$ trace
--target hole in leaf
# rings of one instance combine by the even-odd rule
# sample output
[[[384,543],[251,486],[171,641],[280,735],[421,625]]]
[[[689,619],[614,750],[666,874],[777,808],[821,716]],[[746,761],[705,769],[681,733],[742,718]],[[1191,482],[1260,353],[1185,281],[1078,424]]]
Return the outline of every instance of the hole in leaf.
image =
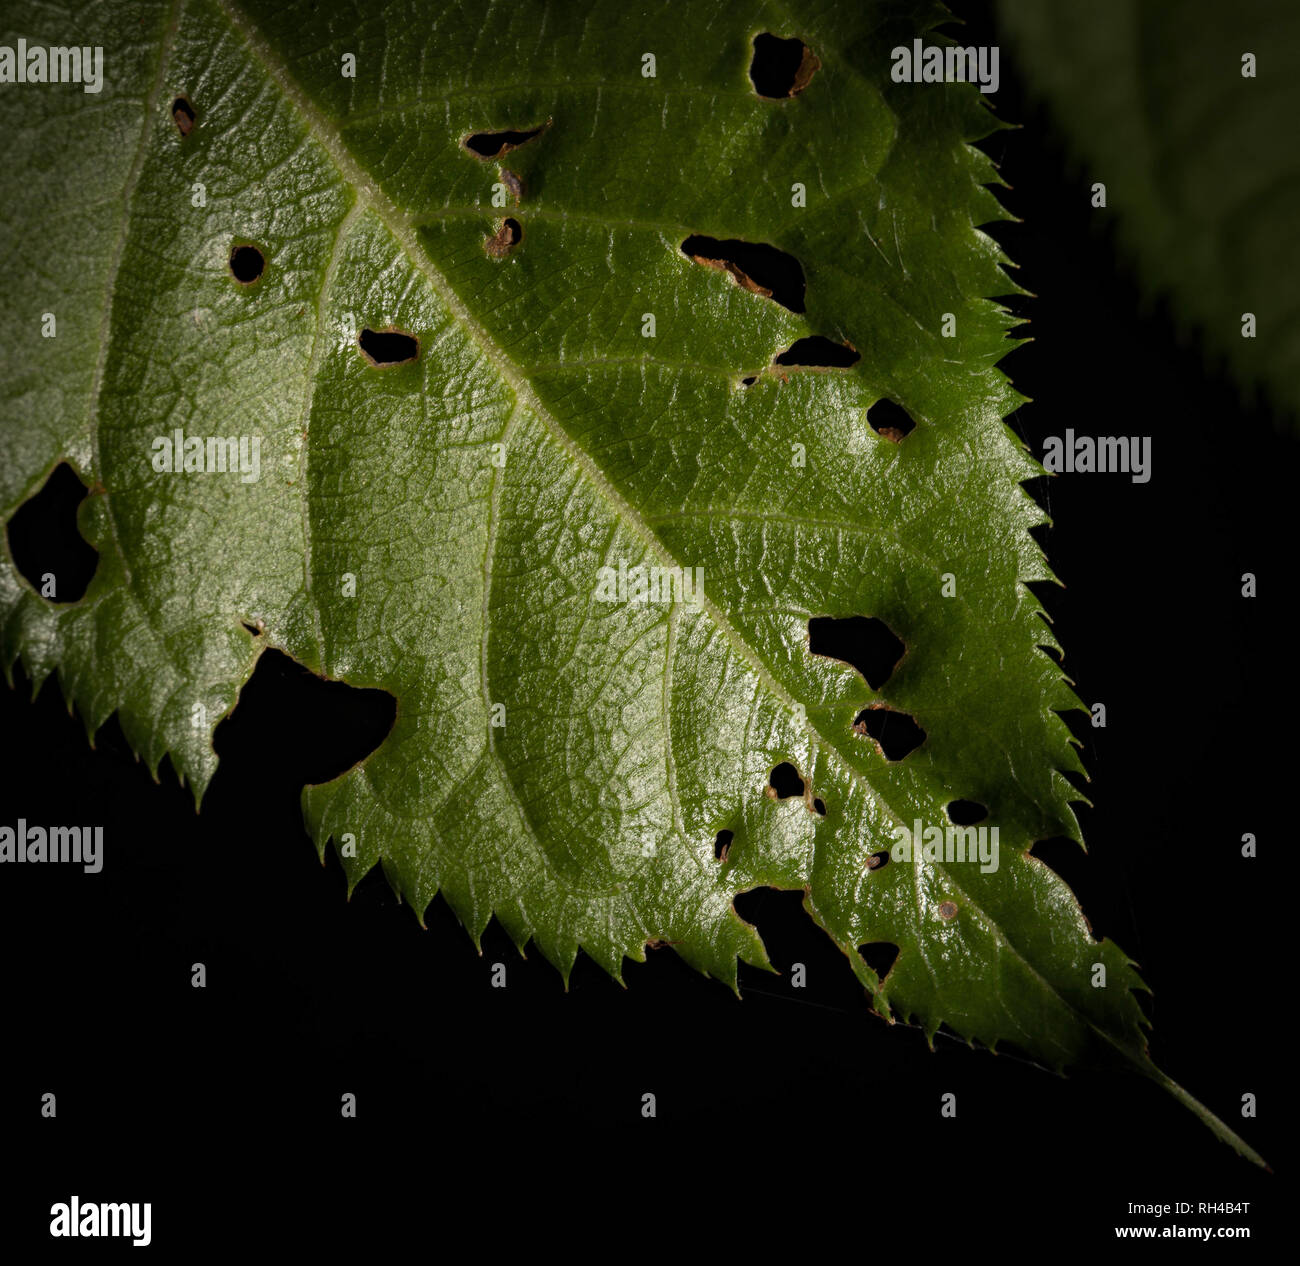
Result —
[[[952,823],[959,826],[969,826],[974,825],[988,817],[988,810],[986,806],[978,802],[963,799],[959,799],[949,803],[946,807],[947,815]]]
[[[830,368],[846,368],[858,362],[861,358],[860,353],[848,343],[837,343],[819,334],[798,339],[786,350],[775,357],[773,364],[811,368],[823,367]]]
[[[59,462],[40,490],[18,507],[6,525],[9,550],[15,566],[37,593],[51,602],[71,604],[83,596],[96,570],[99,554],[80,533],[77,524],[78,507],[88,494],[88,489],[67,462]]]
[[[937,912],[940,918],[946,921],[950,921],[956,918],[958,911],[957,904],[947,899],[939,904]]]
[[[196,115],[189,101],[184,96],[179,96],[172,101],[171,114],[174,122],[183,138],[189,135],[194,126]]]
[[[813,804],[814,811],[819,815],[824,817],[826,813],[825,805],[822,799],[814,797]]]
[[[261,636],[262,630],[255,625],[245,621],[241,621],[242,627],[251,635],[255,637]]]
[[[820,66],[820,60],[799,38],[784,39],[765,32],[757,35],[753,41],[754,52],[749,73],[756,92],[761,98],[778,99],[793,97],[804,90]]]
[[[691,235],[681,245],[681,252],[693,261],[709,267],[729,272],[737,284],[754,293],[771,298],[793,312],[803,313],[806,284],[802,267],[793,256],[769,244],[748,242],[737,239],[718,239],[700,235]]]
[[[496,132],[481,132],[468,135],[463,142],[464,147],[482,159],[494,159],[516,149],[541,134],[549,125],[549,121],[530,130],[507,130]]]
[[[906,649],[904,644],[880,619],[860,616],[842,617],[819,617],[809,619],[809,646],[811,653],[846,662],[859,672],[874,690],[879,690],[888,679]]]
[[[869,870],[878,870],[889,864],[890,856],[888,850],[882,850],[872,854],[867,858],[866,865]]]
[[[515,218],[507,218],[502,220],[495,234],[484,241],[484,251],[493,258],[501,258],[507,255],[522,238],[522,226]]]
[[[804,781],[795,766],[788,762],[782,762],[771,771],[769,782],[770,792],[774,798],[781,799],[803,796],[804,790]]]
[[[869,943],[858,947],[858,952],[867,964],[876,974],[882,982],[892,969],[900,952],[899,946],[893,943],[881,941]]]
[[[253,675],[240,692],[237,708],[217,726],[213,744],[225,767],[230,756],[234,765],[267,764],[268,736],[273,734],[275,778],[288,780],[293,787],[330,781],[348,770],[376,750],[391,731],[396,717],[396,698],[383,689],[353,687],[345,682],[321,678],[290,657],[269,647],[259,655]]]
[[[358,336],[358,345],[371,365],[382,368],[404,364],[416,360],[419,351],[418,340],[413,336],[397,329],[376,331],[365,327]]]
[[[910,715],[885,706],[878,706],[863,710],[854,721],[853,732],[860,735],[868,735],[875,740],[887,760],[893,762],[901,760],[920,745],[925,739],[925,733]]]
[[[727,862],[730,847],[734,838],[734,832],[724,828],[718,832],[715,840],[714,851],[715,858],[723,862]]]
[[[897,443],[907,436],[914,429],[916,424],[909,414],[897,403],[888,399],[880,399],[867,410],[867,421],[882,437]]]
[[[747,376],[741,379],[743,386],[748,387],[752,385],[756,380],[756,376]]]
[[[237,281],[248,286],[261,278],[265,268],[265,258],[261,250],[251,244],[239,244],[232,249],[229,260],[230,271]]]

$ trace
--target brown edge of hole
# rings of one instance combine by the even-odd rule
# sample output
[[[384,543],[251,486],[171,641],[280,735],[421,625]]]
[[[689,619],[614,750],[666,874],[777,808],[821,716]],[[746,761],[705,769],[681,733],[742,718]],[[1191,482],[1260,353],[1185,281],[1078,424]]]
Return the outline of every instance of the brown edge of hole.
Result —
[[[759,285],[734,263],[724,259],[717,259],[699,255],[693,255],[689,258],[694,262],[714,270],[727,272],[741,288],[764,297],[772,298],[772,289]]]
[[[522,239],[523,233],[522,226],[518,220],[512,217],[505,217],[500,221],[494,234],[484,240],[483,249],[489,257],[498,259],[506,257]]]
[[[549,116],[543,123],[532,129],[517,129],[507,128],[497,129],[495,134],[492,129],[484,129],[464,134],[459,144],[460,148],[477,160],[483,162],[493,162],[537,139],[549,129],[554,120]],[[516,134],[524,138],[515,142],[503,142],[497,150],[490,154],[483,154],[470,146],[469,141],[476,136],[499,134],[504,135],[512,133]]]
[[[171,106],[171,117],[182,138],[187,137],[193,130],[196,120],[195,112],[187,97],[178,94],[173,100]]]
[[[808,45],[804,44],[803,54],[793,82],[789,91],[789,95],[792,99],[806,89],[814,75],[821,66],[820,60]]]
[[[358,331],[356,344],[365,360],[370,366],[380,369],[390,368],[413,363],[419,359],[421,347],[419,337],[394,325],[381,329],[372,329],[367,326]],[[415,344],[415,353],[399,361],[378,361],[364,347],[361,340],[367,332],[379,335],[396,334],[409,339]]]

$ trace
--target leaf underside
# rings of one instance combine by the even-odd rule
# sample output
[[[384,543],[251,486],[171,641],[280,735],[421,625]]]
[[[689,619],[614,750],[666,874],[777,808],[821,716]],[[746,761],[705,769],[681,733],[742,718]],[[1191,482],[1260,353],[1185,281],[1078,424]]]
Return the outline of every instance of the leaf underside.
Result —
[[[440,890],[476,941],[494,914],[521,948],[530,940],[567,976],[580,948],[612,974],[662,940],[698,969],[736,987],[738,960],[769,967],[760,937],[732,908],[736,894],[763,885],[804,891],[807,913],[838,943],[881,1014],[990,1045],[1009,1042],[1051,1068],[1116,1060],[1164,1080],[1148,1061],[1135,967],[1114,943],[1095,940],[1065,883],[1028,851],[1038,839],[1079,836],[1067,772],[1083,772],[1060,712],[1081,706],[1045,648],[1058,649],[1028,583],[1053,579],[1029,529],[1046,520],[1020,482],[1041,472],[1002,420],[1022,400],[994,366],[1011,346],[1004,255],[975,225],[1002,219],[991,161],[970,143],[999,126],[971,85],[891,83],[889,52],[945,20],[937,5],[724,3],[664,4],[446,4],[104,3],[77,15],[75,43],[106,46],[103,93],[65,85],[5,90],[4,285],[23,298],[0,311],[3,505],[8,516],[66,459],[91,487],[79,524],[101,557],[86,597],[65,607],[44,602],[5,559],[0,571],[4,660],[41,681],[55,671],[92,732],[112,713],[155,773],[165,753],[200,797],[216,766],[211,737],[269,644],[327,676],[391,691],[398,703],[394,730],[365,762],[303,796],[316,844],[355,839],[343,860],[351,886],[377,863],[419,914]],[[985,804],[1000,836],[1000,866],[872,860],[914,823],[943,828],[955,799]],[[811,616],[878,618],[906,647],[881,687],[808,647]],[[187,436],[261,436],[261,478],[156,472],[151,445],[179,429]],[[601,602],[594,596],[601,567],[702,568],[699,603]],[[736,262],[682,253],[688,237],[771,245],[799,261],[804,303],[786,303]],[[748,74],[757,33],[806,42],[793,95],[760,98]],[[854,719],[877,704],[915,717],[925,742],[893,762]],[[860,354],[843,369],[772,364],[795,341],[817,335]],[[414,360],[379,368],[357,343],[358,330],[405,332],[419,342]],[[872,429],[866,411],[882,399],[901,405],[916,426],[905,437]],[[73,43],[72,33],[34,12],[6,41]],[[266,269],[248,286],[230,276],[231,248],[256,245]],[[801,775],[803,796],[766,795],[771,770],[788,761]],[[874,941],[900,947],[883,981],[858,951]],[[495,152],[482,133],[535,133]],[[57,314],[57,338],[40,337],[43,312]]]

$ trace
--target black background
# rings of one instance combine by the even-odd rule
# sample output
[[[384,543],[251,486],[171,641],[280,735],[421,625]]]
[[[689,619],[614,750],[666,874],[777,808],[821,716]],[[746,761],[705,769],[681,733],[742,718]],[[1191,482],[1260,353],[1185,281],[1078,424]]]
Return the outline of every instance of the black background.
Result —
[[[0,695],[7,754],[0,822],[104,824],[106,865],[96,877],[72,867],[5,868],[0,878],[0,951],[5,985],[0,1125],[13,1170],[0,1189],[3,1235],[43,1242],[53,1200],[152,1200],[155,1245],[249,1242],[252,1227],[283,1242],[337,1244],[342,1234],[437,1244],[493,1208],[505,1219],[529,1194],[556,1193],[537,1242],[577,1239],[600,1208],[670,1228],[724,1210],[723,1230],[754,1220],[856,1225],[864,1252],[891,1236],[921,1249],[1056,1236],[1089,1248],[1111,1241],[1130,1201],[1252,1201],[1249,1215],[1171,1220],[1251,1225],[1258,1244],[1277,1217],[1276,1180],[1239,1159],[1160,1089],[1136,1077],[1079,1073],[1061,1080],[1007,1054],[995,1056],[874,1019],[836,948],[802,916],[798,894],[758,892],[737,903],[758,925],[779,968],[805,962],[809,987],[742,968],[742,1001],[661,950],[626,968],[626,991],[581,957],[569,988],[536,952],[523,960],[494,922],[480,956],[440,898],[421,929],[376,869],[350,899],[332,851],[322,869],[300,822],[298,787],[332,775],[378,740],[375,717],[268,655],[216,740],[222,763],[199,816],[166,762],[156,786],[110,721],[91,750],[52,682],[33,703],[25,680]],[[1033,485],[1057,523],[1039,536],[1066,588],[1041,587],[1082,699],[1107,705],[1105,730],[1078,724],[1095,808],[1080,810],[1090,855],[1053,854],[1099,934],[1114,937],[1137,959],[1150,986],[1155,1061],[1283,1167],[1277,1020],[1288,897],[1278,870],[1283,797],[1265,762],[1290,665],[1274,635],[1297,445],[1266,406],[1248,406],[1194,344],[1179,340],[1167,307],[1145,305],[1088,190],[1103,174],[1073,170],[1018,78],[1005,42],[997,113],[1025,126],[984,143],[1013,187],[1001,196],[1023,223],[993,227],[1035,298],[1012,301],[1035,341],[1007,356],[1002,368],[1032,400],[1011,422],[1039,456],[1044,434],[1152,435],[1153,479],[1138,486],[1122,475],[1067,475]],[[972,43],[1001,42],[982,5],[957,4]],[[1259,1120],[1240,1121],[1240,1095],[1258,1095]],[[1240,597],[1242,572],[1259,575],[1260,598]],[[1242,832],[1258,834],[1260,857],[1240,858]],[[341,1093],[358,1095],[358,1119],[340,1119]],[[57,1092],[58,1118],[40,1118],[40,1095]],[[940,1119],[940,1095],[957,1093],[957,1119]],[[190,988],[191,963],[206,964],[207,988]],[[488,986],[496,961],[507,964],[508,988]],[[644,1091],[657,1095],[657,1119],[639,1115]]]

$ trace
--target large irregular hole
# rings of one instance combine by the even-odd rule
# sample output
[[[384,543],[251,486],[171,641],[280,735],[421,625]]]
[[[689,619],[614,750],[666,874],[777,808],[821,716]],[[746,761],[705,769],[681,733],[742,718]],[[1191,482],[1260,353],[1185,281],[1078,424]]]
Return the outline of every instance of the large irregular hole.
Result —
[[[738,284],[754,293],[770,298],[793,312],[804,313],[806,283],[802,267],[795,257],[768,244],[749,242],[737,239],[718,239],[693,233],[681,245],[681,252],[696,263],[729,272]]]
[[[230,776],[229,763],[239,767],[257,764],[275,766],[277,780],[284,779],[294,788],[329,781],[347,771],[374,751],[390,733],[396,717],[396,698],[385,690],[359,687],[317,676],[299,662],[270,647],[259,656],[252,676],[241,690],[237,707],[218,727],[213,739],[224,776]]]
[[[812,653],[848,663],[860,673],[874,690],[881,690],[906,649],[904,643],[879,619],[860,616],[842,617],[819,617],[809,619],[809,648]]]
[[[523,231],[520,222],[513,218],[504,218],[495,233],[484,241],[484,251],[493,258],[501,258],[507,255],[521,239]]]
[[[799,38],[781,38],[765,32],[757,35],[753,41],[754,52],[749,73],[756,92],[761,98],[778,99],[793,97],[804,90],[820,66],[820,60]]]
[[[907,411],[894,401],[887,399],[880,399],[867,410],[867,421],[882,437],[897,443],[907,436],[914,429],[916,424]]]
[[[862,357],[850,343],[837,343],[825,336],[815,335],[801,338],[774,358],[774,365],[795,366],[809,368],[846,368],[858,362]]]
[[[394,328],[380,331],[364,328],[358,336],[358,345],[371,365],[382,368],[408,363],[417,359],[419,348],[418,341],[414,336]]]
[[[9,550],[15,566],[37,593],[53,602],[72,603],[84,595],[97,567],[99,554],[83,537],[77,527],[78,507],[88,494],[88,489],[68,463],[62,461],[54,469],[41,489],[20,506],[9,519],[6,528]]]
[[[878,706],[864,709],[855,720],[853,732],[860,735],[869,735],[877,743],[886,759],[892,762],[900,761],[924,742],[926,734],[910,715],[885,706]]]
[[[171,114],[175,124],[183,138],[189,135],[195,124],[196,115],[189,101],[184,96],[179,96],[172,101]]]
[[[858,947],[858,952],[882,982],[892,969],[899,955],[900,947],[892,942],[871,942]]]
[[[963,799],[951,801],[946,807],[947,815],[952,823],[959,826],[972,826],[982,821],[988,817],[988,808],[979,802]]]
[[[549,125],[549,121],[529,130],[506,130],[495,132],[481,132],[468,135],[463,142],[464,147],[482,159],[495,159],[518,148],[542,133]]]
[[[233,247],[229,259],[229,268],[235,279],[242,284],[250,285],[260,279],[265,269],[265,256],[259,248],[250,244],[238,244]]]
[[[781,799],[804,796],[804,781],[795,766],[788,762],[782,762],[772,770],[769,779],[769,789],[774,798]]]

